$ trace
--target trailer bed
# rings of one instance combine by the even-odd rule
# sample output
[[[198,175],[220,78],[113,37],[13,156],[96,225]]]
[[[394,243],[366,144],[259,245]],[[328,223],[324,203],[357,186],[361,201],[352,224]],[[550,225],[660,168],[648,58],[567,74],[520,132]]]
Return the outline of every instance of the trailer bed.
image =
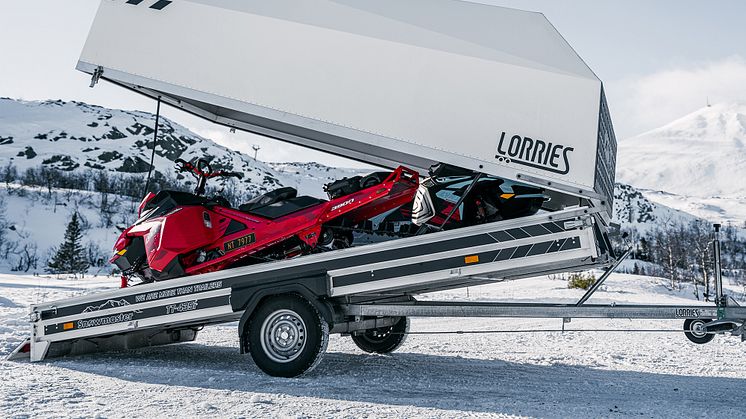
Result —
[[[595,227],[597,215],[586,207],[440,232],[274,262],[126,288],[110,292],[41,304],[32,307],[31,360],[38,361],[50,356],[84,352],[85,341],[118,335],[134,334],[146,330],[155,336],[162,332],[173,335],[166,343],[193,339],[198,329],[206,324],[233,321],[241,318],[245,310],[253,308],[260,297],[284,291],[297,292],[332,305],[339,301],[368,301],[480,284],[496,280],[510,279],[568,270],[607,266],[613,261],[613,255],[605,251],[608,239]],[[148,345],[148,341],[137,338],[125,342],[127,347]]]

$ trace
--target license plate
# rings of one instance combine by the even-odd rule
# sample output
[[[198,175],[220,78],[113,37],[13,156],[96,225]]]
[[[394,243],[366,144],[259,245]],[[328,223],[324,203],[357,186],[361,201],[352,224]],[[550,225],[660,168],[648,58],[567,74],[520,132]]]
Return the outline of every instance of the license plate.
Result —
[[[255,242],[255,236],[253,232],[251,234],[234,239],[224,243],[224,248],[225,252],[229,252],[251,244]]]

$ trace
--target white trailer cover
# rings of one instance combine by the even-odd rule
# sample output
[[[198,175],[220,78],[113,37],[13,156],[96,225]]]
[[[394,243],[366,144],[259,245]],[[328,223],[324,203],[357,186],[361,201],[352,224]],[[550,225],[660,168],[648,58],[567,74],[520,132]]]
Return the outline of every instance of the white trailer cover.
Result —
[[[507,178],[533,183],[605,204],[610,213],[615,165],[616,145],[601,82],[542,14],[453,0],[134,0],[103,0],[77,67],[93,75],[99,69],[103,78],[165,101],[217,122],[370,163],[390,167],[402,164],[423,170],[436,162],[443,162]]]

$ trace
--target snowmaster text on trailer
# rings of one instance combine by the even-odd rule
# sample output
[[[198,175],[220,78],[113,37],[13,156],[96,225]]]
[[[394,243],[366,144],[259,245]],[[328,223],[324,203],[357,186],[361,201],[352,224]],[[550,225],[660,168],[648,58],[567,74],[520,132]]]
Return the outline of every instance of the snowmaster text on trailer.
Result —
[[[92,86],[102,79],[220,124],[387,168],[403,165],[425,175],[434,164],[443,164],[473,175],[453,207],[457,208],[482,178],[501,179],[541,189],[547,197],[537,214],[454,228],[428,228],[427,234],[174,279],[32,306],[32,337],[12,355],[37,361],[54,356],[191,341],[205,325],[237,320],[242,352],[250,352],[257,366],[271,375],[294,376],[313,369],[324,353],[330,333],[348,334],[362,350],[380,353],[392,352],[405,340],[411,316],[683,318],[688,338],[702,344],[718,332],[742,335],[746,311],[727,300],[719,286],[717,305],[699,307],[590,305],[584,303],[621,259],[613,253],[607,233],[612,212],[616,142],[601,81],[541,14],[454,0],[333,0],[302,1],[216,0],[147,1],[102,0],[77,68],[92,76]],[[530,276],[605,267],[607,272],[577,305],[417,302],[416,294]],[[420,187],[412,211],[415,221],[430,220],[437,211],[429,194],[437,187],[427,179]]]

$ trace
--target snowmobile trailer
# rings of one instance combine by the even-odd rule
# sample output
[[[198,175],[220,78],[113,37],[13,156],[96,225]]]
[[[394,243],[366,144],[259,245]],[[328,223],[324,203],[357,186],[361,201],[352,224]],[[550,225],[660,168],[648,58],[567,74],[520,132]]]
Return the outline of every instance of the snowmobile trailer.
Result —
[[[204,325],[237,321],[242,351],[251,353],[256,365],[271,375],[294,376],[313,369],[325,350],[329,333],[349,334],[359,347],[369,352],[390,353],[404,341],[410,316],[623,317],[688,319],[689,335],[706,341],[713,331],[743,331],[744,309],[720,303],[717,307],[676,307],[560,306],[416,302],[416,294],[559,272],[612,267],[620,260],[613,252],[607,233],[612,213],[616,144],[602,83],[541,14],[454,0],[367,1],[355,0],[102,0],[77,68],[92,76],[91,86],[103,80],[167,103],[216,123],[392,169],[402,164],[424,173],[436,162],[545,189],[551,198],[537,215],[500,221],[149,284],[32,306],[32,336],[12,356],[38,361],[54,356],[191,341]]]
[[[610,253],[598,227],[598,215],[583,207],[446,231],[285,260],[154,283],[31,306],[31,336],[10,355],[10,359],[30,358],[31,362],[55,357],[193,341],[205,325],[238,321],[241,353],[250,352],[256,365],[269,375],[291,377],[310,371],[323,357],[330,333],[349,334],[358,347],[369,352],[388,353],[397,349],[406,339],[410,317],[489,317],[574,318],[683,319],[685,335],[696,344],[708,343],[717,333],[745,337],[746,309],[723,295],[721,277],[716,266],[716,304],[700,306],[585,304],[616,266],[612,265],[577,304],[548,304],[416,301],[416,294],[570,270],[590,268],[609,263]],[[719,241],[715,241],[715,255],[719,262]]]

